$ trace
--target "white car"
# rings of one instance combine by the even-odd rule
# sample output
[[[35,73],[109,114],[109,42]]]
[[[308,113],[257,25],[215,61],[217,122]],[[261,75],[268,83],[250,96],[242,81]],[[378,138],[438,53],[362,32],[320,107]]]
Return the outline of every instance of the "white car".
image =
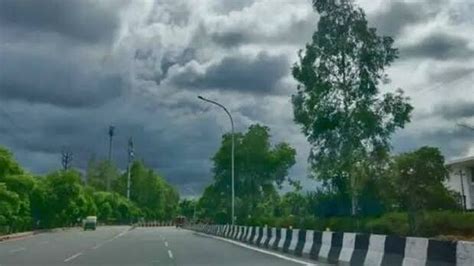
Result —
[[[95,216],[87,216],[83,221],[83,226],[84,230],[90,229],[94,230],[96,229],[97,221],[97,217]]]

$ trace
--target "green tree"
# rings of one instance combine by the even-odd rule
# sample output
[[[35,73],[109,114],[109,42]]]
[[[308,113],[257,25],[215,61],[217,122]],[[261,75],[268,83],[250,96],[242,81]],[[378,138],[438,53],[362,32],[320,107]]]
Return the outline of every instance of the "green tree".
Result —
[[[276,185],[281,185],[288,173],[288,169],[295,163],[295,150],[286,143],[280,143],[272,146],[270,142],[270,131],[268,127],[257,125],[251,125],[245,134],[239,133],[235,133],[235,180],[236,210],[237,222],[243,222],[255,218],[262,214],[259,204],[276,193]],[[214,182],[211,186],[207,188],[199,205],[210,218],[217,219],[221,219],[223,215],[227,216],[226,219],[230,223],[231,193],[231,134],[224,134],[221,146],[212,159],[214,164],[213,170],[214,176]]]
[[[398,57],[398,51],[393,46],[393,41],[391,37],[377,35],[376,29],[368,27],[366,17],[362,9],[355,7],[352,0],[313,0],[314,9],[320,14],[317,30],[313,35],[312,42],[306,45],[305,51],[299,53],[299,62],[293,66],[292,74],[298,82],[297,92],[292,98],[294,110],[294,119],[301,127],[312,147],[309,158],[315,176],[327,184],[350,190],[352,196],[352,208],[354,213],[357,204],[356,199],[366,180],[375,176],[387,157],[390,147],[389,140],[392,133],[398,128],[403,128],[409,119],[412,108],[400,89],[395,93],[380,94],[379,87],[381,82],[387,81],[385,70]]]
[[[197,208],[197,201],[195,200],[188,199],[184,199],[179,202],[179,214],[188,218],[188,220],[190,220],[194,218],[195,211]]]
[[[134,161],[131,168],[131,189],[130,198],[143,212],[142,214],[148,219],[167,220],[172,219],[176,214],[179,201],[179,195],[175,188],[170,185],[167,181],[153,170],[145,166],[145,164],[141,161]],[[116,184],[116,191],[120,191],[120,194],[126,193],[127,173],[124,173],[119,179]]]
[[[30,205],[31,199],[31,192],[35,186],[36,182],[34,178],[27,174],[22,174],[20,175],[9,175],[3,178],[3,181],[6,185],[7,189],[17,194],[18,196],[18,209],[16,215],[10,218],[11,224],[11,229],[14,231],[20,231],[29,229],[32,225],[32,210]]]
[[[6,176],[11,175],[22,174],[25,172],[13,157],[12,153],[8,150],[2,147],[0,147],[0,180]]]
[[[19,211],[20,207],[20,200],[17,194],[13,192],[8,190],[5,183],[0,183],[0,233],[8,233],[12,231],[13,222],[15,217]]]
[[[76,223],[86,216],[96,212],[92,197],[86,192],[81,180],[81,174],[73,169],[66,171],[58,171],[47,175],[34,194],[34,198],[38,201],[37,209],[38,207],[39,218],[42,226],[49,227],[68,226]]]
[[[295,191],[293,192],[289,192],[284,194],[281,200],[281,204],[283,211],[283,216],[293,215],[294,216],[303,217],[307,215],[309,211],[307,198],[302,194],[299,192]]]
[[[98,220],[110,224],[123,224],[132,222],[137,220],[140,215],[140,211],[135,204],[124,197],[114,192],[97,191],[93,193],[94,202],[97,207],[97,214]]]
[[[34,178],[24,171],[14,158],[11,152],[4,148],[0,147],[0,227],[4,227],[0,231],[13,232],[29,229],[32,223],[30,201],[30,194],[35,184]]]
[[[411,233],[416,235],[420,233],[420,225],[423,221],[423,211],[428,210],[433,210],[456,207],[456,202],[448,190],[444,187],[443,182],[447,177],[447,171],[444,165],[444,158],[439,149],[432,147],[423,147],[415,151],[407,153],[403,153],[395,157],[390,167],[389,176],[384,184],[385,186],[386,195],[393,198],[393,202],[408,213],[408,219]]]
[[[97,161],[92,159],[88,162],[87,173],[86,172],[87,180],[87,184],[97,190],[103,191],[107,191],[107,185],[108,179],[111,185],[116,183],[120,176],[119,170],[114,163],[107,160],[103,160]]]

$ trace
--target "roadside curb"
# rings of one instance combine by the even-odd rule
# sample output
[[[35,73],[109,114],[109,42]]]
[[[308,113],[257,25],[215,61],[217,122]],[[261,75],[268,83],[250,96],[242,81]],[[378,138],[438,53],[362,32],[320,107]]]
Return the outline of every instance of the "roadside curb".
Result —
[[[17,239],[24,238],[34,235],[36,233],[33,231],[29,231],[27,232],[16,233],[14,234],[4,235],[0,236],[0,242]]]
[[[442,241],[434,239],[414,237],[406,237],[387,235],[355,233],[306,230],[293,228],[276,228],[252,226],[195,224],[184,227],[199,232],[249,244],[257,247],[306,258],[319,262],[343,265],[452,265],[474,266],[474,242],[464,241]]]
[[[66,231],[78,228],[79,227],[61,227],[63,228],[44,229],[32,231],[29,231],[17,233],[5,235],[1,235],[0,238],[0,242],[4,242],[5,241],[19,239],[33,236],[38,234],[55,232]]]

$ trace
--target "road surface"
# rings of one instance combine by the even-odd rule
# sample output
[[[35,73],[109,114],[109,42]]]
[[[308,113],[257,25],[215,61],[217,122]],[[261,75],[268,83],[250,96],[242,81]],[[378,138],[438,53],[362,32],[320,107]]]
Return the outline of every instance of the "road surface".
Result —
[[[79,229],[73,229],[66,231],[40,234],[22,239],[0,242],[0,266],[15,265],[126,265],[255,265],[270,265],[274,266],[287,265],[305,265],[296,261],[288,260],[221,240],[205,236],[186,230],[169,227],[141,228],[132,229],[125,226],[113,226],[109,227],[98,227],[96,231],[83,231]]]

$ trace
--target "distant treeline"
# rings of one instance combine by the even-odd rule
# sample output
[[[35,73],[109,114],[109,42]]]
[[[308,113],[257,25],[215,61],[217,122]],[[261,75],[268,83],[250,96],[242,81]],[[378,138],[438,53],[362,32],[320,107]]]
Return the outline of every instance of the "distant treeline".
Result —
[[[135,161],[131,168],[131,196],[129,201],[126,197],[126,183],[127,173],[120,174],[119,170],[109,161],[90,161],[85,178],[79,171],[73,169],[65,171],[59,170],[43,176],[36,176],[24,170],[14,158],[11,152],[4,148],[0,148],[0,233],[8,233],[36,229],[68,226],[79,224],[85,216],[96,215],[100,223],[119,224],[130,223],[142,218],[146,219],[169,220],[175,216],[179,199],[179,194],[175,189],[153,170],[147,167],[140,161]],[[110,191],[106,191],[107,179],[110,183]]]

